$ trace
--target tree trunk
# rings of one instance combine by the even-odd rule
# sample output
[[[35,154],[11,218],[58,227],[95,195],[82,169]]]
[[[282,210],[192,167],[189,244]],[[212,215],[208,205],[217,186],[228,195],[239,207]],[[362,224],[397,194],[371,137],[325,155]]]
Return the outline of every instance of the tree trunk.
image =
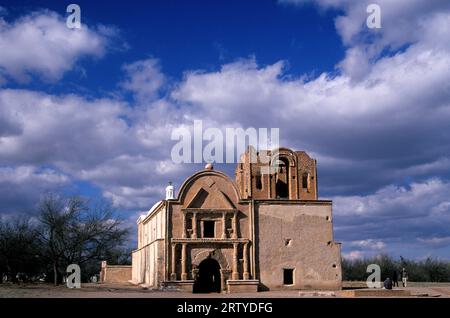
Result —
[[[55,261],[53,265],[54,277],[54,285],[57,286],[58,284],[57,266],[57,264]]]

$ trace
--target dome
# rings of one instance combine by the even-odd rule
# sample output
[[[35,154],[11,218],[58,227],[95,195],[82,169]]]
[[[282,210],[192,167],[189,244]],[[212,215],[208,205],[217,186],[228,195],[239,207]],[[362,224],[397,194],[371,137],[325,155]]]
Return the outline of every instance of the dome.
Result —
[[[172,182],[169,182],[169,184],[166,188],[165,190],[166,194],[166,200],[171,200],[175,198],[175,194],[174,185],[173,187]]]

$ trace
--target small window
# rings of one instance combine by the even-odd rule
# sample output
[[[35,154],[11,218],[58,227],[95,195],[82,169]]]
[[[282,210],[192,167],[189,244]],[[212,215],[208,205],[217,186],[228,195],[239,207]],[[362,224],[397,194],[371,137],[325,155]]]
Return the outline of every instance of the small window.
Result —
[[[257,173],[255,182],[256,184],[256,188],[259,190],[263,189],[262,188],[262,183],[261,176],[262,175],[258,174]]]
[[[283,284],[286,285],[293,285],[294,283],[294,269],[283,269]]]
[[[308,175],[306,172],[304,175],[303,173],[302,180],[302,187],[305,189],[309,188],[308,187]]]
[[[204,221],[203,228],[203,237],[206,238],[214,238],[215,236],[215,222],[213,221]]]

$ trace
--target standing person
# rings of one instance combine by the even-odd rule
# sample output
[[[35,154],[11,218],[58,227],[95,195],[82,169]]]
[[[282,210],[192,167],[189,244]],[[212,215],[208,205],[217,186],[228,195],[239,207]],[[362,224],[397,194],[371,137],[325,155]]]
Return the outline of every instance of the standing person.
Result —
[[[405,268],[403,268],[401,274],[403,287],[407,287],[407,283],[408,275],[407,270],[406,272]]]
[[[399,287],[398,282],[398,274],[396,270],[393,271],[392,279],[393,287],[397,286],[398,287]]]

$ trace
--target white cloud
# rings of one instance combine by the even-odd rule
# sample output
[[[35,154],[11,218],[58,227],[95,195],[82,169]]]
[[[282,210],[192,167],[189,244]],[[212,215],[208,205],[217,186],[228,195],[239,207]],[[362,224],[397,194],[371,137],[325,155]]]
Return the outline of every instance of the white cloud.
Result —
[[[150,59],[137,61],[123,66],[123,69],[126,74],[126,80],[120,84],[125,89],[131,91],[140,103],[151,101],[158,97],[158,93],[166,81],[165,77],[161,72],[159,62],[157,59],[148,58]]]
[[[280,127],[281,141],[283,145],[306,150],[319,156],[351,161],[345,172],[350,174],[355,164],[366,164],[363,172],[375,178],[386,177],[388,183],[394,181],[393,175],[400,164],[403,169],[426,164],[448,154],[449,135],[435,133],[446,130],[450,119],[450,74],[445,70],[450,69],[450,55],[446,52],[415,46],[392,57],[385,57],[372,64],[369,72],[363,80],[355,83],[346,75],[332,77],[323,73],[317,78],[309,81],[287,77],[282,62],[260,68],[253,60],[226,65],[219,72],[191,72],[172,94],[179,104],[187,104],[194,114],[204,119],[213,119],[222,125],[233,124],[245,127]],[[370,169],[375,162],[379,171]],[[323,170],[324,162],[318,161]],[[429,165],[429,174],[433,167]],[[406,157],[410,163],[405,164]],[[345,181],[339,180],[340,185]]]
[[[64,19],[56,13],[49,11],[38,11],[11,22],[9,22],[0,16],[0,76],[13,79],[19,82],[25,82],[29,80],[31,75],[36,75],[48,81],[55,81],[61,78],[64,73],[72,69],[77,61],[82,57],[89,56],[98,58],[104,55],[109,41],[115,34],[114,30],[104,26],[96,29],[92,29],[83,24],[81,29],[68,29]]]
[[[73,180],[81,180],[93,183],[101,188],[106,196],[113,199],[116,204],[128,207],[146,208],[152,201],[161,199],[164,188],[169,180],[180,183],[182,178],[192,173],[192,167],[173,164],[170,159],[170,132],[180,121],[180,116],[170,110],[175,106],[163,101],[156,101],[143,107],[133,107],[123,102],[112,99],[100,99],[88,100],[80,96],[72,95],[57,96],[26,90],[4,89],[0,91],[0,121],[9,124],[0,131],[0,165],[11,166],[22,165],[51,166],[72,176]],[[140,195],[141,189],[145,188],[154,183],[155,191],[146,190]]]
[[[447,32],[449,23],[450,3],[445,1],[437,0],[424,1],[420,0],[379,0],[375,2],[381,9],[382,29],[369,29],[366,24],[368,14],[366,10],[369,4],[375,3],[370,0],[284,0],[280,3],[299,5],[313,3],[323,9],[337,9],[344,13],[335,18],[335,26],[343,42],[348,48],[345,59],[338,64],[345,74],[353,76],[357,79],[361,78],[362,69],[367,69],[367,60],[379,58],[381,53],[386,50],[397,50],[403,46],[418,43],[426,43],[436,48],[449,48],[450,42]],[[359,53],[363,50],[364,54]]]
[[[164,198],[162,195],[164,189],[163,185],[156,185],[154,186],[144,186],[139,188],[122,186],[118,187],[109,187],[104,193],[105,197],[110,198],[115,206],[119,206],[123,208],[127,208],[134,209],[137,207],[149,207],[155,202]]]
[[[21,166],[16,168],[6,167],[0,167],[0,183],[8,182],[12,183],[21,184],[25,182],[40,182],[53,184],[57,184],[64,183],[68,181],[68,177],[57,173],[53,170],[49,169],[43,169],[42,171],[38,171],[36,168],[29,166]]]
[[[367,253],[371,250],[379,250],[385,252],[395,251],[398,255],[404,255],[411,251],[431,252],[427,247],[437,247],[449,245],[446,237],[449,237],[450,211],[450,203],[447,198],[450,191],[450,183],[437,179],[431,179],[425,182],[418,183],[414,182],[407,186],[387,186],[373,194],[354,196],[339,196],[333,198],[334,204],[335,227],[336,237],[344,242],[344,250],[353,249],[357,246]]]
[[[36,211],[32,210],[38,202],[41,196],[47,192],[55,191],[65,186],[70,182],[70,178],[66,175],[49,168],[41,169],[32,166],[0,167],[0,178],[1,208],[0,213],[7,214],[16,214],[27,213],[31,214]]]
[[[348,260],[354,260],[363,259],[365,255],[364,252],[358,250],[354,250],[346,253],[342,253],[343,258],[347,259]]]
[[[126,151],[131,151],[132,144],[137,142],[128,133],[129,128],[121,116],[125,116],[125,110],[120,102],[104,99],[89,101],[74,95],[60,97],[26,90],[18,90],[6,89],[0,91],[0,107],[3,111],[4,116],[8,119],[15,130],[5,136],[0,137],[0,163],[7,164],[58,164],[75,169],[87,164],[94,165],[108,158]]]
[[[366,249],[375,250],[383,250],[386,246],[384,242],[382,241],[370,239],[365,239],[367,240],[358,240],[349,242],[350,247],[351,246],[354,246]]]
[[[432,179],[422,183],[412,183],[407,187],[390,185],[379,190],[375,193],[364,196],[337,196],[333,198],[335,205],[335,215],[340,216],[391,217],[402,218],[425,217],[429,215],[434,208],[438,207],[441,203],[446,201],[445,199],[450,190],[450,184],[437,179]]]

